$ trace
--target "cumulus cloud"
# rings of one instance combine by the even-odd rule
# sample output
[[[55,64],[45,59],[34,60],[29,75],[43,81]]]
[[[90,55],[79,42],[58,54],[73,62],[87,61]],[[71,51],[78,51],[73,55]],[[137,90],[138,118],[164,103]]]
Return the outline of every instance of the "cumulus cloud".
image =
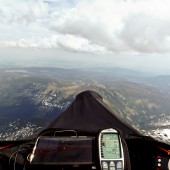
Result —
[[[58,0],[36,0],[38,1],[30,0],[29,1],[23,0],[2,0],[0,3],[0,19],[4,22],[11,24],[11,33],[18,28],[18,33],[22,27],[22,34],[13,35],[9,35],[8,40],[1,40],[0,45],[3,46],[11,46],[43,48],[60,48],[77,52],[87,52],[100,54],[113,52],[126,53],[136,52],[139,53],[155,53],[170,52],[170,17],[169,12],[170,4],[170,0],[109,0]],[[27,28],[24,35],[24,24]],[[0,27],[6,26],[1,23]],[[32,37],[28,39],[28,34]],[[3,21],[2,18],[6,18]]]
[[[48,17],[49,7],[47,4],[42,1],[36,1],[28,0],[30,1],[20,0],[12,0],[14,1],[8,0],[2,0],[0,3],[0,11],[3,11],[5,17],[8,24],[12,24],[18,22],[16,23],[21,23],[28,24],[37,21],[38,19],[42,19],[42,20],[47,17]]]
[[[102,46],[110,51],[117,52],[115,51],[124,52],[133,51],[150,53],[157,52],[170,52],[170,44],[169,39],[170,33],[169,29],[170,18],[168,13],[170,5],[170,2],[166,0],[162,1],[154,0],[150,0],[146,1],[138,0],[134,1],[134,0],[129,1],[119,0],[120,1],[114,0],[96,0],[86,1],[84,0],[73,8],[64,10],[60,13],[54,14],[55,19],[50,23],[49,28],[53,30],[62,34],[69,34],[81,36],[87,39],[97,45]]]
[[[168,21],[162,20],[158,18],[149,17],[149,16],[143,14],[133,15],[127,19],[125,23],[125,26],[120,35],[120,36],[127,45],[133,49],[140,52],[145,52],[149,53],[156,52],[160,53],[161,52],[169,52],[170,50],[170,20]]]
[[[36,39],[21,39],[17,41],[0,41],[0,46],[3,47],[12,47],[31,48],[52,49],[57,48],[64,49],[74,52],[83,52],[88,53],[101,54],[106,53],[107,50],[104,47],[94,44],[87,39],[81,37],[70,35],[58,35],[60,36],[55,36],[43,38]]]

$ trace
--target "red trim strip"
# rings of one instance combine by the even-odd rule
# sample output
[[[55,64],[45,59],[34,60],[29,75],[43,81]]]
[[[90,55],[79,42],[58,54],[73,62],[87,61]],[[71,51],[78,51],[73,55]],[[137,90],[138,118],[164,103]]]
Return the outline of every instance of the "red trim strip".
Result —
[[[158,148],[165,152],[169,155],[170,155],[170,150],[167,150],[161,147],[157,146]]]
[[[0,147],[0,150],[7,148],[13,145],[14,144],[9,144],[11,145],[8,145]]]

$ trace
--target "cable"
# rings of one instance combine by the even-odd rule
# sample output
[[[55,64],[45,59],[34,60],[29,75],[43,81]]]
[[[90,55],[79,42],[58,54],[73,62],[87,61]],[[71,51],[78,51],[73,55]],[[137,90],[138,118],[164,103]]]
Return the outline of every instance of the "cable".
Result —
[[[16,169],[16,163],[18,155],[18,154],[21,150],[22,152],[21,147],[16,153],[14,161],[14,170]]]
[[[10,166],[12,157],[19,151],[16,151],[10,156],[9,161],[9,168]]]
[[[26,160],[23,167],[23,170],[25,170],[26,166]]]
[[[14,170],[16,169],[16,165],[18,154],[23,154],[28,152],[28,149],[30,149],[32,144],[33,143],[26,143],[28,144],[24,144],[19,147],[19,149],[12,154],[9,159],[9,168],[11,166],[11,162],[12,158],[14,158],[14,162],[13,167]]]
[[[14,156],[15,156],[14,159],[14,163],[13,167],[14,165],[14,170],[16,169],[16,163],[18,155],[19,152],[22,151],[27,151],[27,150],[23,148],[22,150],[23,145],[21,146],[20,146],[18,150],[15,152],[11,158]]]

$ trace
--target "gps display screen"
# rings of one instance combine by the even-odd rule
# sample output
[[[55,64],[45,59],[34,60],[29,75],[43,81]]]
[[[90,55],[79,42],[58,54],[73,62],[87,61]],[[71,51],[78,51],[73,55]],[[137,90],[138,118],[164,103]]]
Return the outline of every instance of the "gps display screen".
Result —
[[[121,158],[121,154],[120,147],[119,137],[118,134],[114,133],[104,133],[103,135],[102,133],[101,140],[101,144],[102,158],[107,159],[116,159]]]

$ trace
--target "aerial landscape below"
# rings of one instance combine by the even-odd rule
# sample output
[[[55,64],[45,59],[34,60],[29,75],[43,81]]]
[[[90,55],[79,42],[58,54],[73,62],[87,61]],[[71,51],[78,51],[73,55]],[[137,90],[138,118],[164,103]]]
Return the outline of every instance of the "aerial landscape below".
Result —
[[[169,135],[170,105],[169,106],[170,94],[168,92],[170,88],[170,76],[166,75],[151,75],[127,69],[116,68],[104,69],[86,69],[46,68],[48,67],[40,68],[30,68],[22,68],[0,69],[0,118],[1,125],[0,130],[0,140],[18,140],[36,133],[46,127],[51,121],[62,113],[73,101],[76,95],[85,90],[92,90],[98,92],[104,99],[112,111],[113,111],[123,120],[130,124],[144,134],[152,136],[159,140],[166,142],[169,142]]]

